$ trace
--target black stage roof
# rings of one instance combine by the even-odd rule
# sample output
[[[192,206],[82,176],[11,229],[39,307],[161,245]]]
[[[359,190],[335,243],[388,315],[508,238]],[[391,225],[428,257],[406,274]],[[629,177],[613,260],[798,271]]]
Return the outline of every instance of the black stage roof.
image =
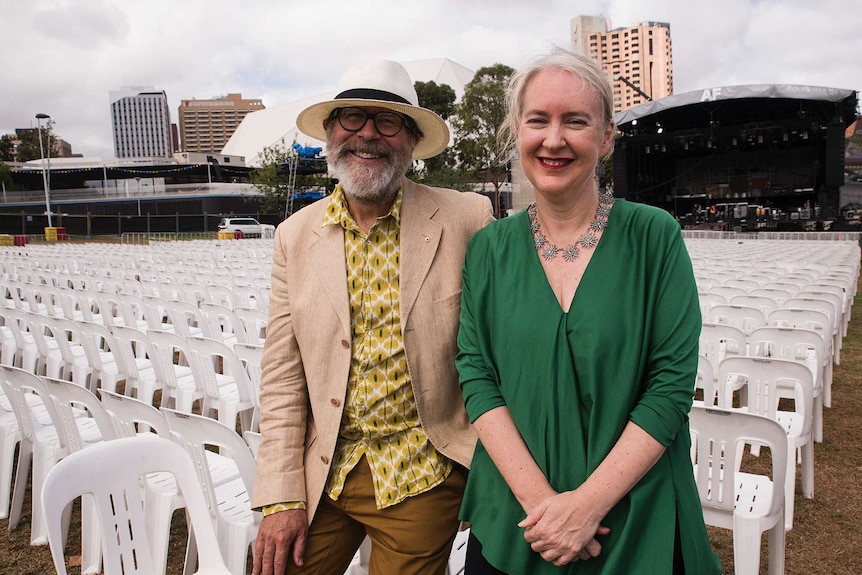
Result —
[[[806,205],[821,207],[824,217],[832,217],[839,212],[839,188],[843,184],[845,129],[857,116],[857,94],[854,90],[798,85],[746,85],[710,88],[671,96],[639,105],[618,113],[614,117],[619,132],[613,162],[615,194],[621,197],[661,206],[682,218],[688,209],[683,198],[695,198],[698,205],[728,202],[773,206],[790,211]]]
[[[666,129],[686,129],[709,126],[722,121],[737,123],[752,121],[756,122],[803,117],[809,114],[817,114],[821,119],[852,122],[856,115],[856,92],[852,90],[800,85],[776,85],[762,84],[709,88],[670,96],[641,104],[615,114],[614,119],[621,132],[629,133],[644,119],[655,121],[667,120],[668,125],[661,124]]]

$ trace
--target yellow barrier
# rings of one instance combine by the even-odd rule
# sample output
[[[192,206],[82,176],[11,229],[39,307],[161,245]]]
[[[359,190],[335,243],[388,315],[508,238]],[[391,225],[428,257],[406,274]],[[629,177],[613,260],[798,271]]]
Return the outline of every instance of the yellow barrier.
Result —
[[[13,246],[14,244],[14,238],[12,235],[6,234],[0,234],[0,246]]]
[[[55,227],[44,227],[45,235],[45,240],[51,242],[51,241],[56,242],[58,238],[58,229]]]
[[[230,230],[218,230],[218,240],[231,240],[236,239],[235,231]]]

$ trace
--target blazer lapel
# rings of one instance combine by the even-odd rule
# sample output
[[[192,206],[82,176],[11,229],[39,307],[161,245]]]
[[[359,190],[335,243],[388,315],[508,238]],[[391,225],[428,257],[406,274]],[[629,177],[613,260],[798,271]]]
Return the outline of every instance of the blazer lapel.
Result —
[[[314,238],[311,242],[309,252],[311,263],[316,273],[322,293],[326,296],[339,319],[345,334],[350,335],[349,298],[347,287],[347,276],[345,258],[343,230],[340,226],[335,225],[320,227],[320,220],[316,220],[310,227]]]
[[[403,192],[401,222],[401,262],[400,285],[400,311],[402,327],[406,324],[421,287],[430,269],[438,249],[442,233],[442,226],[431,219],[439,208],[433,200],[419,189],[418,185],[406,178],[402,178]]]

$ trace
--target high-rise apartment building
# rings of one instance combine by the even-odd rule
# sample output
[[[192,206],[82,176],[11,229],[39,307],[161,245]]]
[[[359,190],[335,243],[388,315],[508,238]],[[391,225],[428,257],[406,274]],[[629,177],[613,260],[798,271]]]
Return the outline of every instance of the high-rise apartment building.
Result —
[[[172,157],[174,150],[171,139],[171,124],[167,98],[164,91],[157,91],[151,86],[124,86],[119,90],[110,92],[111,111],[115,154],[117,158],[142,157]]]
[[[632,106],[673,94],[673,75],[672,48],[669,24],[660,22],[644,22],[631,27],[611,29],[609,20],[595,16],[578,16],[570,21],[572,47],[599,62],[611,81],[614,93],[614,112],[622,111]]]
[[[248,113],[265,109],[261,99],[243,99],[241,93],[231,93],[224,97],[206,100],[182,100],[178,110],[182,152],[220,153],[243,119]]]

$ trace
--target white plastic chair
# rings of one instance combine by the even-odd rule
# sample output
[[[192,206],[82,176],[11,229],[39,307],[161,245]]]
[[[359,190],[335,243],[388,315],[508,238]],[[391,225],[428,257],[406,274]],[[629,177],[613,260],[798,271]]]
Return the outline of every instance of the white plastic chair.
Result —
[[[5,393],[0,390],[0,519],[5,519],[9,517],[9,511],[11,500],[11,491],[14,468],[15,452],[17,447],[21,440],[21,433],[17,418]]]
[[[198,575],[232,575],[222,558],[203,495],[197,483],[193,465],[184,451],[171,441],[153,436],[144,436],[114,440],[71,455],[57,465],[48,475],[41,495],[46,513],[47,532],[55,568],[59,575],[67,575],[66,562],[63,552],[62,514],[72,501],[86,493],[92,496],[98,512],[106,575],[151,575],[158,572],[147,531],[140,488],[140,477],[153,472],[167,472],[173,474],[186,502],[187,515],[198,552]]]
[[[185,337],[175,333],[156,330],[150,330],[146,333],[150,341],[150,347],[152,354],[150,358],[158,380],[163,384],[161,400],[161,406],[174,407],[181,412],[191,412],[194,401],[204,398],[203,384],[196,384],[191,365],[192,354]]]
[[[21,368],[36,374],[39,361],[39,350],[33,336],[29,331],[29,325],[25,320],[25,312],[17,308],[8,308],[4,307],[2,311],[4,315],[5,319],[4,325],[9,328],[15,342],[16,348],[12,362],[4,360],[4,364]]]
[[[49,318],[54,327],[54,332],[59,336],[56,341],[64,361],[63,379],[69,380],[83,386],[88,386],[92,378],[94,367],[87,355],[84,335],[80,327],[81,323],[64,317]]]
[[[813,396],[813,376],[808,367],[795,361],[752,357],[726,358],[719,366],[718,391],[719,407],[726,409],[732,408],[732,388],[745,387],[747,391],[747,400],[739,409],[775,420],[785,431],[788,442],[788,452],[785,488],[785,523],[787,531],[792,529],[795,498],[796,454],[799,449],[802,468],[801,478],[803,495],[810,500],[814,495],[814,483],[813,416],[812,412]],[[779,409],[779,400],[789,394],[795,398],[793,411]]]
[[[766,326],[766,317],[760,309],[741,305],[727,304],[725,305],[716,305],[711,308],[707,317],[707,322],[734,326],[740,329],[747,336],[754,328]]]
[[[93,391],[99,388],[105,388],[112,391],[117,390],[117,382],[127,379],[127,370],[124,357],[118,350],[120,344],[109,328],[99,323],[83,321],[78,324],[83,337],[82,342],[92,370],[89,388]]]
[[[257,402],[252,399],[254,391],[246,370],[232,347],[221,341],[200,337],[187,337],[186,341],[192,355],[191,365],[196,383],[204,389],[204,395],[201,413],[212,418],[217,411],[217,419],[231,429],[236,427],[237,415],[240,416],[242,431],[252,429],[253,411]]]
[[[816,310],[825,313],[829,319],[830,331],[833,339],[832,348],[833,361],[835,365],[840,365],[840,351],[842,344],[842,333],[841,320],[836,309],[835,302],[817,297],[811,297],[807,294],[798,294],[793,298],[788,299],[785,303],[785,308],[796,309]]]
[[[264,346],[261,344],[252,344],[236,343],[234,346],[234,351],[247,372],[251,386],[251,398],[254,405],[254,410],[251,425],[251,430],[256,431],[259,429],[260,417],[260,392],[262,376],[262,361]]]
[[[67,438],[62,429],[62,418],[57,412],[47,383],[41,377],[18,368],[0,365],[0,384],[15,413],[21,433],[18,461],[9,519],[9,530],[17,528],[23,508],[24,495],[32,467],[31,532],[31,545],[45,544],[46,538],[39,495],[48,470],[70,452]],[[88,442],[102,440],[96,420],[82,416],[81,421],[73,423]],[[32,408],[33,402],[28,398],[33,394],[39,395],[42,406],[50,416],[51,424],[45,425],[37,421]]]
[[[175,511],[185,507],[185,501],[178,489],[173,475],[165,472],[154,472],[146,475],[142,480],[145,491],[144,499],[147,530],[152,550],[153,564],[158,569],[155,573],[159,575],[163,574],[166,568],[172,516]],[[111,418],[117,437],[134,437],[152,432],[165,439],[171,439],[170,432],[164,416],[157,408],[142,401],[100,388],[99,394],[106,411]]]
[[[768,551],[768,574],[782,575],[784,571],[785,541],[785,518],[784,486],[787,468],[788,444],[784,429],[776,422],[766,417],[749,413],[694,406],[690,414],[690,428],[692,435],[696,483],[706,524],[732,530],[735,572],[741,574],[760,574],[760,555],[762,534],[767,531]],[[772,461],[771,477],[739,472],[737,463],[741,458],[747,442],[769,447]]]
[[[236,334],[241,343],[260,344],[264,343],[266,335],[266,329],[268,321],[267,313],[263,309],[243,307],[238,306],[234,308],[235,315],[241,324],[243,329]]]
[[[715,383],[716,371],[711,362],[705,355],[699,354],[695,386],[695,390],[700,389],[703,391],[703,399],[694,401],[695,405],[710,407],[716,405],[716,388]]]
[[[54,409],[57,417],[53,424],[61,443],[69,453],[92,447],[106,440],[115,439],[116,434],[110,417],[99,399],[84,387],[72,382],[48,378],[43,378],[47,389],[53,400]],[[95,511],[89,501],[85,500],[81,510],[82,532],[82,556],[81,571],[85,574],[95,574],[100,572],[101,552],[98,531],[94,515]],[[90,417],[79,417],[74,409],[85,410]],[[38,497],[38,492],[34,492],[34,497]]]
[[[148,336],[143,332],[135,328],[115,325],[110,329],[116,340],[116,352],[122,359],[126,372],[126,378],[124,393],[130,396],[134,396],[148,404],[152,404],[155,391],[162,389],[162,384],[157,378],[152,359],[152,352]]]
[[[779,307],[783,306],[784,302],[793,296],[795,292],[774,288],[763,287],[751,291],[748,295],[767,297],[775,301]]]
[[[817,332],[801,328],[763,327],[753,331],[749,338],[749,355],[757,357],[772,357],[800,362],[804,364],[811,370],[814,379],[813,398],[813,434],[816,442],[823,442],[823,386],[824,376],[832,359],[825,353],[825,345],[821,336]]]
[[[205,320],[203,327],[203,333],[204,337],[221,341],[231,346],[238,341],[248,341],[249,337],[242,333],[244,329],[243,325],[237,317],[232,308],[220,304],[209,302],[200,302],[199,307]]]
[[[824,407],[831,407],[831,390],[833,375],[833,339],[830,333],[829,317],[824,311],[813,309],[789,308],[781,308],[771,311],[767,318],[769,326],[781,327],[800,328],[814,331],[820,335],[824,343],[824,348],[828,359],[823,377],[823,401]]]
[[[698,353],[708,359],[713,368],[715,381],[717,381],[718,373],[718,366],[725,357],[744,356],[747,352],[747,338],[741,329],[730,325],[703,322],[699,338],[699,349]]]
[[[26,325],[28,331],[32,337],[39,354],[35,374],[58,378],[64,377],[64,368],[65,364],[58,337],[51,318],[35,312],[22,312],[21,321]]]
[[[197,305],[183,300],[169,300],[170,306],[168,312],[173,328],[173,332],[184,337],[192,335],[202,336],[204,332],[205,317]]]
[[[218,540],[228,566],[234,575],[245,575],[248,552],[257,535],[261,518],[260,512],[252,511],[250,501],[254,485],[255,463],[253,454],[241,436],[232,429],[213,419],[163,408],[160,409],[165,415],[169,427],[177,442],[182,445],[195,464],[201,489],[205,492],[210,514],[215,523]],[[227,453],[236,464],[240,477],[235,480],[216,485],[213,480],[206,455],[207,446],[217,447],[222,454]]]
[[[770,311],[779,307],[778,303],[775,299],[762,295],[754,295],[750,293],[745,295],[738,295],[731,297],[728,303],[732,305],[738,305],[756,308],[760,310],[765,317]]]

